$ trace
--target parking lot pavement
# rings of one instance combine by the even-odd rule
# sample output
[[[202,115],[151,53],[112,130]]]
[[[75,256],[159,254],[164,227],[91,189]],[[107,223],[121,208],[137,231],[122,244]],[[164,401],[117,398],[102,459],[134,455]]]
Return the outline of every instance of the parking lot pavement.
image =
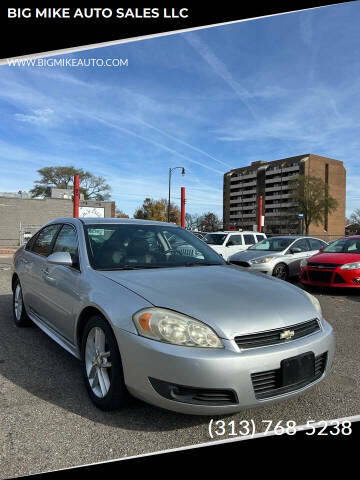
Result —
[[[96,409],[89,400],[83,384],[80,363],[34,326],[23,329],[16,328],[11,319],[10,257],[0,256],[0,478],[24,475],[162,450],[211,441],[208,434],[208,424],[211,417],[188,416],[165,411],[135,400],[130,407],[122,411],[107,413]],[[346,291],[328,292],[314,293],[319,298],[326,318],[334,327],[337,341],[335,363],[330,377],[297,399],[262,408],[246,410],[238,414],[222,417],[227,421],[254,420],[258,431],[265,429],[264,420],[283,421],[294,420],[299,426],[310,420],[332,419],[360,414],[360,358],[358,349],[360,334],[360,292]],[[225,436],[214,439],[230,438]]]

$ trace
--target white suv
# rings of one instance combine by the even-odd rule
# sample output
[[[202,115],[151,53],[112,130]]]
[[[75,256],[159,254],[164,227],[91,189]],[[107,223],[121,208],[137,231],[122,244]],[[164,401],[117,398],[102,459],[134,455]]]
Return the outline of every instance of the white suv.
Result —
[[[251,231],[237,231],[233,230],[231,231],[212,232],[205,235],[202,240],[205,242],[226,260],[235,253],[245,250],[252,245],[261,241],[268,237],[263,233]]]

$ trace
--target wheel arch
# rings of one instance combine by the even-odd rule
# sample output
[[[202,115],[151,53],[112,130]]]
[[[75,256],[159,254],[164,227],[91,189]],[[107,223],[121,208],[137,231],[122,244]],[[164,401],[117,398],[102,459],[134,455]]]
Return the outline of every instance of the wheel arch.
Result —
[[[14,291],[15,287],[15,284],[18,279],[19,281],[19,278],[17,274],[18,273],[13,273],[12,277],[11,284],[12,291]]]
[[[283,261],[279,261],[273,268],[272,274],[274,274],[275,269],[280,265],[284,266],[287,272],[288,275],[289,273],[289,266]]]
[[[114,333],[111,323],[107,317],[102,310],[95,306],[88,306],[83,309],[78,318],[76,329],[76,343],[80,350],[82,341],[82,337],[86,324],[89,319],[95,315],[100,315],[106,321],[113,332]]]

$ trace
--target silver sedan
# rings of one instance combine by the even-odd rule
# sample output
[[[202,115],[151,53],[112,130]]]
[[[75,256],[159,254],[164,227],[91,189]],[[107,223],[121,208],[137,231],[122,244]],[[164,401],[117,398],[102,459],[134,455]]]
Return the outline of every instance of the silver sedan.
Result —
[[[312,237],[290,236],[275,236],[277,237],[268,238],[250,247],[245,251],[240,251],[228,258],[230,263],[247,268],[251,271],[261,272],[262,273],[272,275],[282,280],[286,280],[290,277],[300,276],[300,261],[314,255],[327,245],[325,241]]]
[[[315,297],[296,287],[274,278],[251,274],[227,263],[206,244],[184,229],[166,223],[124,219],[83,219],[61,218],[48,223],[15,253],[12,281],[14,323],[20,327],[35,324],[66,350],[81,360],[85,385],[93,403],[101,409],[110,410],[123,407],[133,396],[163,408],[189,414],[224,414],[293,397],[309,389],[328,375],[333,361],[334,349],[333,330],[323,317],[319,303]],[[175,248],[167,241],[170,237],[192,246],[186,253]]]

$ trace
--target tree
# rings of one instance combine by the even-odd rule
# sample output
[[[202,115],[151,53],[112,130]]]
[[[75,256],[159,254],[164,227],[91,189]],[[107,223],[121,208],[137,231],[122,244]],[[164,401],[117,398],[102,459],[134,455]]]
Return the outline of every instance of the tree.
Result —
[[[346,230],[348,234],[354,234],[359,235],[360,233],[360,208],[357,208],[350,216],[350,218],[348,222],[346,222]]]
[[[120,209],[117,208],[115,212],[115,218],[129,218],[129,215],[128,215]]]
[[[351,223],[355,223],[360,224],[360,208],[359,208],[355,210],[354,211],[350,216],[350,219],[349,219]]]
[[[51,197],[51,188],[55,188],[68,189],[73,187],[73,183],[74,175],[79,174],[80,193],[84,194],[85,200],[91,199],[100,201],[109,199],[111,187],[108,185],[103,177],[94,175],[89,172],[82,169],[77,169],[73,166],[59,166],[57,167],[43,167],[37,171],[41,177],[40,180],[36,180],[33,189],[29,190],[33,198],[38,196],[47,197]]]
[[[195,214],[185,213],[185,223],[186,229],[191,230],[195,229],[197,228],[198,230],[200,223],[200,218],[199,214]]]
[[[328,215],[335,211],[337,208],[339,202],[330,195],[328,185],[321,178],[303,175],[299,175],[289,182],[289,186],[293,187],[289,193],[289,200],[291,200],[297,204],[298,213],[304,213],[304,221],[306,233],[308,236],[310,224],[314,223],[317,225],[324,222]]]
[[[147,197],[144,201],[142,206],[137,209],[134,214],[134,218],[141,219],[162,221],[165,222],[167,221],[167,215],[168,201],[164,198],[157,200],[152,199]],[[170,206],[170,222],[180,224],[180,209],[176,205],[171,203]]]
[[[218,231],[221,225],[221,222],[217,215],[212,212],[207,212],[200,217],[200,221],[199,224],[202,231],[212,232],[214,231]]]

